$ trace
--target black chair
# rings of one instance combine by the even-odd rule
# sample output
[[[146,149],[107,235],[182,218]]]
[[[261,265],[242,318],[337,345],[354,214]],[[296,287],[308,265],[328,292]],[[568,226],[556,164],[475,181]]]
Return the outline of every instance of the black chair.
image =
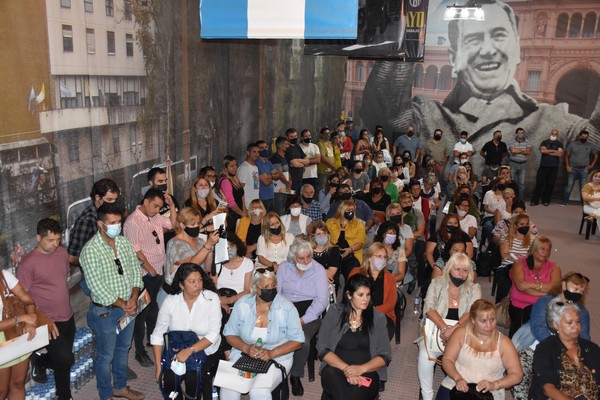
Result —
[[[313,336],[311,342],[307,362],[307,367],[309,382],[315,381],[315,361],[318,361],[316,345],[317,341],[318,333]]]
[[[403,318],[406,305],[406,297],[402,289],[403,285],[398,283],[397,288],[398,295],[396,303],[394,311],[395,311],[396,319],[394,332],[395,340],[396,344],[400,344],[401,340],[401,322]]]
[[[581,235],[585,223],[586,226],[585,231],[585,240],[589,240],[590,234],[594,235],[596,234],[597,226],[597,220],[595,217],[582,212],[582,216],[579,231],[579,235]]]

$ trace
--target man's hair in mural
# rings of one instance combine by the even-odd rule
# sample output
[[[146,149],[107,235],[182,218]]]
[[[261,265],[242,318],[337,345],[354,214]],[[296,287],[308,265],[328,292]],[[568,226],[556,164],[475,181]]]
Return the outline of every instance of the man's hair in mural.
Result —
[[[166,174],[166,172],[163,168],[157,167],[153,167],[155,168],[151,168],[148,173],[147,176],[148,181],[153,181],[156,175],[159,174]]]
[[[113,180],[106,178],[100,180],[95,182],[90,193],[90,197],[93,203],[95,200],[95,196],[97,195],[101,198],[105,196],[109,192],[113,192],[120,196],[120,190],[117,184]]]
[[[518,36],[518,27],[516,18],[513,9],[507,4],[501,1],[495,0],[467,0],[464,6],[469,6],[496,5],[500,7],[507,13],[508,17],[516,36]],[[448,36],[450,44],[450,48],[453,50],[457,50],[459,38],[459,22],[465,23],[463,21],[455,20],[451,20],[448,24]]]
[[[62,232],[60,224],[55,219],[49,218],[45,218],[38,221],[36,230],[37,234],[41,236],[42,238],[46,236],[50,233],[61,234]]]
[[[165,202],[165,197],[163,191],[157,188],[150,188],[145,194],[143,198],[143,201],[147,200],[151,201],[158,197],[159,198],[164,202]]]
[[[124,211],[124,207],[117,202],[113,203],[104,202],[97,210],[97,219],[105,223],[107,215],[118,215],[122,217]]]

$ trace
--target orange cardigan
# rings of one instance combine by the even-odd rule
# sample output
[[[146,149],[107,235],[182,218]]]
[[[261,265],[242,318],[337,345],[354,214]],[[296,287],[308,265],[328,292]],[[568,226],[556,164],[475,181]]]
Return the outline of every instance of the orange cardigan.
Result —
[[[383,303],[380,305],[375,307],[377,310],[384,314],[389,318],[395,323],[396,322],[395,307],[397,299],[397,288],[395,280],[393,274],[386,269],[383,270],[384,288]],[[350,272],[349,277],[361,273],[361,268],[355,268]]]

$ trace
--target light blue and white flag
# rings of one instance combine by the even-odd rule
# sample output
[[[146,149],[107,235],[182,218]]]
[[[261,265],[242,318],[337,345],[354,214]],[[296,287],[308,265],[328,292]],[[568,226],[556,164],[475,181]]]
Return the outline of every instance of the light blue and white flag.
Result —
[[[200,0],[201,38],[235,38],[308,39],[356,39],[357,35],[358,7],[358,0]]]

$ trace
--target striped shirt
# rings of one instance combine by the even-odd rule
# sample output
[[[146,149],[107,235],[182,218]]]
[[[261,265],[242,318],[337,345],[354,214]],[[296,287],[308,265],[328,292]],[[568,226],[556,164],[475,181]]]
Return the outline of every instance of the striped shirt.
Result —
[[[129,216],[125,222],[123,229],[123,234],[131,243],[136,253],[141,251],[158,274],[162,275],[165,258],[164,233],[163,228],[171,229],[172,227],[170,219],[159,214],[152,217],[148,217],[140,210],[140,206],[137,206],[136,210]]]
[[[116,256],[111,246],[106,243],[99,231],[88,242],[81,251],[80,262],[85,274],[86,282],[90,289],[92,301],[107,306],[112,304],[119,298],[126,301],[131,297],[133,288],[137,287],[141,289],[143,285],[141,278],[141,268],[133,247],[129,241],[123,236],[115,237]],[[120,262],[124,275],[119,275],[116,257]]]

